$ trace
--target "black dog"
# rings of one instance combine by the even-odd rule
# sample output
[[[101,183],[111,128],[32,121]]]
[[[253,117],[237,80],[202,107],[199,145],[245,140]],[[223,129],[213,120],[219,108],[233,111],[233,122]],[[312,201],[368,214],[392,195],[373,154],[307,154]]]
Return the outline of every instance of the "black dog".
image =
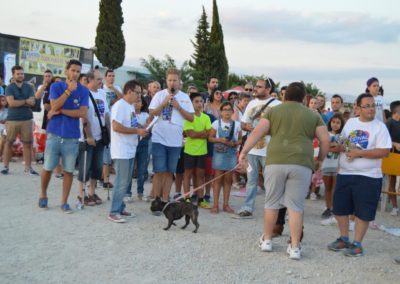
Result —
[[[199,211],[197,206],[182,200],[183,201],[179,201],[168,203],[164,202],[158,197],[152,201],[150,209],[153,212],[163,212],[165,216],[168,220],[168,226],[163,230],[168,230],[172,225],[176,225],[173,221],[178,220],[185,216],[186,224],[181,228],[184,229],[188,226],[190,219],[197,228],[192,232],[196,234],[199,227],[198,218]]]

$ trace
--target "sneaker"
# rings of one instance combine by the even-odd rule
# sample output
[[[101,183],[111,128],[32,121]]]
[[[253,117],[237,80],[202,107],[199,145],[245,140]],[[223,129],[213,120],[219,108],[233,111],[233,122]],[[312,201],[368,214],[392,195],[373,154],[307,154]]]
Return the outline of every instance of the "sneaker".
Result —
[[[123,199],[124,203],[133,203],[134,199],[130,196],[125,196]]]
[[[330,208],[327,208],[321,215],[322,218],[326,219],[332,216],[332,212]]]
[[[148,202],[150,202],[155,199],[151,196],[144,196],[143,199],[143,201]]]
[[[369,228],[373,230],[379,230],[379,226],[375,221],[371,221],[369,224]]]
[[[27,174],[34,176],[39,176],[39,172],[38,174],[34,169],[33,171],[33,168],[28,169],[30,170],[24,170],[24,173]]]
[[[48,207],[48,199],[47,197],[45,198],[39,198],[39,200],[38,204],[39,208],[47,209]]]
[[[239,219],[249,219],[253,218],[253,217],[252,213],[246,210],[240,212],[239,213],[232,216],[232,218]]]
[[[345,250],[344,253],[345,256],[354,257],[358,257],[363,256],[363,250],[362,246],[356,246],[353,244],[351,244],[350,247]]]
[[[236,191],[240,189],[240,185],[237,181],[236,183],[233,183],[231,187],[231,190]]]
[[[201,208],[206,209],[210,209],[211,207],[209,203],[210,202],[208,202],[204,199],[197,205]]]
[[[113,184],[109,182],[103,182],[103,189],[108,190],[113,188]]]
[[[84,197],[84,202],[83,204],[86,206],[92,206],[96,205],[96,203],[91,197],[87,196]],[[80,196],[77,196],[77,199],[80,204],[82,204],[82,199]]]
[[[90,197],[96,204],[97,205],[103,204],[102,203],[102,199],[96,194],[92,195],[94,196],[90,196]]]
[[[211,198],[210,195],[206,195],[208,194],[204,195],[204,200],[206,200],[209,204],[211,202]]]
[[[321,221],[320,223],[322,226],[326,226],[335,225],[338,223],[335,217],[333,216],[330,217]]]
[[[390,214],[392,216],[398,216],[399,209],[397,208],[393,208]]]
[[[134,218],[137,216],[132,212],[123,211],[119,214],[123,217],[130,218]]]
[[[9,175],[9,168],[8,167],[4,167],[2,171],[1,169],[1,174],[7,175],[8,173]]]
[[[333,251],[337,251],[344,250],[350,248],[350,242],[342,240],[342,238],[338,238],[337,240],[328,245],[328,249]]]
[[[138,196],[137,197],[139,201],[142,201],[143,199],[143,194],[138,194]]]
[[[289,253],[289,258],[293,260],[300,260],[301,256],[301,248],[299,247],[292,248],[291,245],[292,244],[289,244],[287,250],[288,255]]]
[[[312,192],[310,194],[310,200],[312,201],[316,201],[317,200],[317,196],[316,193]]]
[[[264,235],[262,235],[259,240],[259,244],[258,244],[261,250],[261,251],[266,252],[271,252],[272,250],[272,240],[264,240]]]
[[[126,219],[124,219],[120,216],[122,215],[116,214],[115,215],[109,214],[108,217],[109,220],[114,222],[117,223],[125,223],[126,221]]]
[[[175,194],[174,193],[173,199],[175,199],[175,200],[182,196],[183,195],[179,192]]]
[[[64,203],[61,207],[61,209],[65,214],[69,214],[73,213],[73,212],[68,203]]]

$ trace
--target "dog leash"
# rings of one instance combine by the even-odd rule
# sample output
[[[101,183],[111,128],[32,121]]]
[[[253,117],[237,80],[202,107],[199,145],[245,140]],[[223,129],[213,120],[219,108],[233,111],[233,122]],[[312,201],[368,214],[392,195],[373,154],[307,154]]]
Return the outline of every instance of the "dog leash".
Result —
[[[215,178],[214,178],[207,182],[197,187],[173,200],[171,203],[174,202],[176,202],[187,197],[191,194],[192,194],[200,189],[204,188],[207,185],[220,178],[225,175],[234,171],[238,168],[239,164],[237,164],[234,168],[228,171],[227,171],[221,175]],[[164,208],[165,209],[168,204],[168,202]]]

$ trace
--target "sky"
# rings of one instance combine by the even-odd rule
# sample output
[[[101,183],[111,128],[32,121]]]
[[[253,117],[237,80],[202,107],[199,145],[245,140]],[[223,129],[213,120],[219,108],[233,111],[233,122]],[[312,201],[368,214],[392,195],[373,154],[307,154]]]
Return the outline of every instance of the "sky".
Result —
[[[400,98],[398,91],[400,84],[400,11],[398,1],[394,0],[373,1],[369,0],[302,1],[286,0],[218,0],[220,20],[224,33],[224,40],[230,71],[238,74],[267,75],[283,85],[300,80],[314,83],[321,91],[331,94],[335,93],[356,96],[365,90],[367,79],[374,76],[379,79],[385,90],[385,97],[388,102]],[[211,26],[212,12],[212,0],[155,0],[141,1],[125,0],[122,4],[124,19],[123,31],[126,43],[125,65],[140,66],[140,58],[147,58],[150,54],[160,59],[169,53],[179,64],[193,55],[193,40],[201,13],[204,5]],[[0,18],[0,32],[90,48],[94,46],[99,14],[98,8],[99,0],[76,0],[62,1],[40,0],[0,0],[3,12]]]

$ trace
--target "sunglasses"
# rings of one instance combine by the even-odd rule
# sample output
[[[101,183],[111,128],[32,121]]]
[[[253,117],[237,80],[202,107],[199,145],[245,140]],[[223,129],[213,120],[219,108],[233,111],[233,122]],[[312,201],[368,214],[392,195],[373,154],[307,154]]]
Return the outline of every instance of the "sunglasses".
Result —
[[[250,91],[250,92],[254,90],[250,88],[245,88],[245,91]]]

